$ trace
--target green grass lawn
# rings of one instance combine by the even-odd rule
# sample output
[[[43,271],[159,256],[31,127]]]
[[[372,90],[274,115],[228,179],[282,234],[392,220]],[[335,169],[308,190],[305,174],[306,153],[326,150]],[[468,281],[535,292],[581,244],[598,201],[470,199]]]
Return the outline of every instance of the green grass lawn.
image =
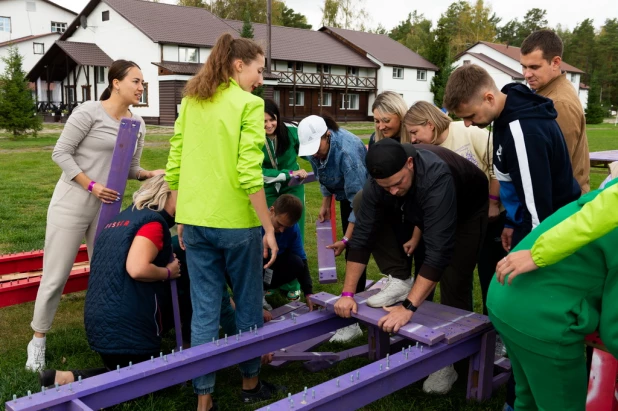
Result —
[[[0,254],[43,248],[47,207],[60,172],[51,159],[51,151],[60,130],[55,126],[35,138],[27,138],[14,141],[0,135],[0,173],[2,180],[0,187],[0,218],[2,225],[0,232]],[[34,392],[40,390],[36,376],[24,370],[26,358],[26,346],[32,334],[29,324],[34,304],[28,303],[0,309],[0,404],[12,398],[13,393],[23,397],[29,389]],[[101,366],[100,358],[88,347],[83,326],[84,292],[63,296],[52,330],[48,335],[47,348],[48,367],[65,370]],[[421,383],[414,384],[364,408],[368,410],[500,410],[503,402],[503,390],[498,391],[490,401],[481,404],[465,401],[466,376],[460,376],[454,390],[447,396],[425,395]],[[294,393],[344,374],[368,363],[367,359],[349,359],[328,370],[314,374],[305,371],[300,363],[278,369],[264,367],[262,374],[265,379],[288,387],[289,391]],[[195,410],[196,399],[190,386],[170,388],[115,407],[120,410]],[[306,186],[307,217],[306,226],[306,248],[316,291],[324,291],[337,294],[341,291],[341,284],[319,285],[317,277],[316,238],[311,233],[315,232],[315,220],[322,200],[316,183]],[[149,128],[141,164],[148,169],[161,168],[165,165],[171,128]],[[218,372],[216,398],[222,410],[253,409],[242,405],[238,398],[240,377],[235,367]],[[606,124],[588,128],[590,151],[618,149],[618,128]],[[594,170],[591,176],[591,186],[596,188],[605,177],[606,172]],[[326,351],[338,351],[363,342],[359,339],[356,344],[348,345],[327,344],[319,349]],[[129,205],[131,194],[137,187],[137,182],[130,181],[123,199],[123,206]],[[359,123],[350,129],[358,135],[365,135],[371,124]],[[475,283],[475,311],[481,312],[480,288]],[[369,279],[381,278],[373,261],[368,268]],[[172,351],[174,340],[169,336],[164,342],[166,352]],[[337,264],[340,279],[344,272],[344,259],[338,257]],[[274,303],[283,304],[283,298],[274,298]],[[307,162],[302,162],[302,167],[309,168]]]

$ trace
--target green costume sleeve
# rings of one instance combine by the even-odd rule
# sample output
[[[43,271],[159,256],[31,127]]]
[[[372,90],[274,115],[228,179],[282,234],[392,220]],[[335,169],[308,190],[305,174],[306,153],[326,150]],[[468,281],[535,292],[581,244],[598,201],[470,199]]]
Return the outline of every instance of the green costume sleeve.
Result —
[[[536,240],[531,250],[533,260],[537,266],[542,267],[553,264],[567,257],[585,245],[598,239],[618,227],[618,184],[614,183],[596,195],[594,199],[586,203],[581,210],[543,234]]]

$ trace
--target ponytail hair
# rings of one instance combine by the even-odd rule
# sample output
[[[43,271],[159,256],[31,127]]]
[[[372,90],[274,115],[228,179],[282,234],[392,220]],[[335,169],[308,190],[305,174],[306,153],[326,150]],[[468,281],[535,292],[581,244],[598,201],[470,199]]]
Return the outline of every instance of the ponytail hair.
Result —
[[[109,68],[108,73],[108,86],[103,92],[100,97],[100,101],[104,101],[110,98],[113,86],[113,80],[116,79],[122,81],[127,75],[130,69],[134,67],[141,69],[135,62],[126,60],[115,60]]]
[[[212,98],[216,92],[219,85],[224,84],[224,88],[228,88],[230,79],[233,75],[233,61],[240,59],[246,64],[249,64],[260,55],[264,56],[264,51],[262,47],[252,40],[244,38],[234,39],[231,34],[225,33],[218,38],[206,62],[199,71],[186,85],[184,91],[184,96],[201,100],[208,100]]]

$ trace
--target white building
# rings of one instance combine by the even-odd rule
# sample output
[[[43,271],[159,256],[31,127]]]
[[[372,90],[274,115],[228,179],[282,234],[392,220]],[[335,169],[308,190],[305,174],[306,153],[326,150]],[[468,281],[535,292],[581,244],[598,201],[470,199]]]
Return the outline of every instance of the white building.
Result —
[[[379,65],[377,80],[377,93],[385,91],[393,91],[399,93],[409,106],[420,100],[433,102],[433,94],[430,90],[432,80],[439,68],[405,46],[385,35],[362,32],[330,27],[324,27],[319,30],[328,33],[351,47],[359,53],[364,55],[369,59]],[[371,109],[376,94],[372,94],[368,106],[368,116],[372,116]]]
[[[457,56],[454,62],[454,67],[458,67],[464,64],[476,64],[487,70],[494,80],[498,88],[502,88],[505,85],[512,82],[518,82],[526,84],[525,80],[523,76],[520,61],[520,48],[506,45],[481,41],[471,47]],[[587,98],[587,92],[580,92],[580,85],[581,75],[585,73],[577,68],[568,64],[563,61],[561,65],[561,70],[567,73],[567,77],[580,97],[584,109],[586,108]],[[586,94],[586,99],[583,98],[583,94]]]
[[[27,73],[67,28],[75,18],[77,14],[48,0],[1,0],[0,5],[0,57],[6,57],[10,46],[17,46],[18,52],[24,57],[23,66]],[[0,72],[4,72],[5,66],[4,62],[0,59]]]
[[[185,83],[198,71],[207,58],[218,37],[227,31],[238,37],[243,22],[220,19],[204,8],[183,7],[169,4],[137,0],[91,0],[56,43],[48,48],[45,54],[29,73],[30,80],[36,83],[39,101],[70,109],[80,102],[97,99],[107,84],[107,68],[113,60],[125,59],[134,61],[141,67],[146,84],[141,104],[134,108],[149,124],[174,124]],[[279,103],[282,116],[298,120],[310,114],[326,113],[339,120],[366,120],[370,118],[370,106],[377,93],[384,90],[398,91],[410,104],[419,99],[433,100],[429,89],[436,67],[408,49],[386,36],[364,33],[358,45],[343,41],[341,36],[355,33],[334,34],[330,29],[312,30],[272,26],[271,73],[265,76],[266,95]],[[384,57],[378,51],[359,52],[367,38],[378,38],[374,42],[390,53]],[[255,40],[266,45],[266,24],[253,24]],[[60,93],[46,88],[58,81]]]

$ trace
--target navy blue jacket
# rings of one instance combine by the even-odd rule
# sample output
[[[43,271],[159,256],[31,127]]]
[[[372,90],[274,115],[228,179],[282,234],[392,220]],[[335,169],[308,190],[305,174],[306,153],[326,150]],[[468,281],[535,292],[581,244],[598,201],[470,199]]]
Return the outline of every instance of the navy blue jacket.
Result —
[[[157,212],[148,209],[138,210],[130,206],[104,227],[96,241],[93,254],[84,311],[85,329],[90,346],[94,351],[103,354],[150,355],[159,351],[163,329],[163,306],[169,305],[169,284],[161,281],[147,282],[134,280],[126,270],[126,259],[134,238],[141,227],[152,222],[159,222],[163,228],[163,247],[153,262],[156,266],[165,267],[172,258],[171,237],[165,219]]]
[[[516,238],[521,239],[547,217],[563,206],[579,198],[581,190],[573,175],[569,154],[564,138],[556,120],[557,113],[551,100],[534,93],[527,86],[517,83],[512,83],[505,86],[501,91],[507,95],[505,106],[499,117],[494,120],[493,136],[493,146],[494,172],[500,183],[500,196],[507,213],[507,226],[515,229],[520,234]]]

